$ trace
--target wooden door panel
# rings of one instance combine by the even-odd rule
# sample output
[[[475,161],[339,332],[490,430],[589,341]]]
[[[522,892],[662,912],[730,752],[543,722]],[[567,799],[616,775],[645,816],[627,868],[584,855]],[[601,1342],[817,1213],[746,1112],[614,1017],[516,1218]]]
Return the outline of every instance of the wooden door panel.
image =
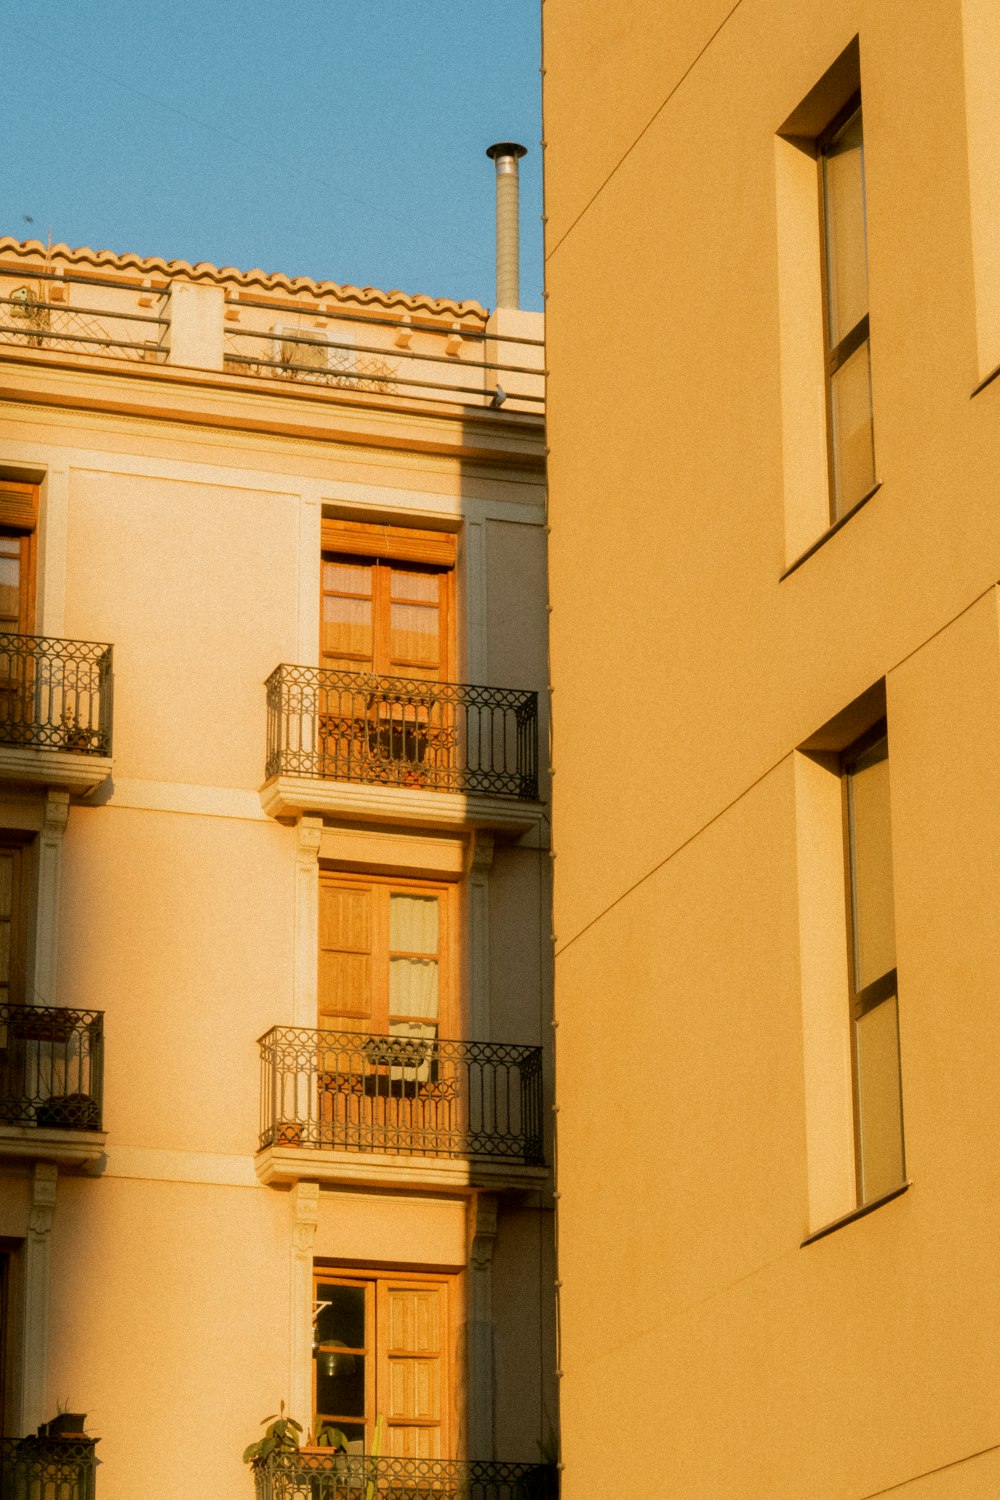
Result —
[[[373,998],[373,970],[372,961],[374,913],[372,888],[366,885],[344,885],[321,877],[319,896],[319,975],[318,979],[319,1019],[321,1028],[349,1030],[367,1030],[372,1028]]]
[[[380,1305],[383,1315],[385,1345],[379,1367],[394,1451],[413,1457],[438,1457],[441,1453],[443,1413],[442,1400],[444,1365],[442,1334],[445,1317],[445,1286],[425,1284],[404,1286],[397,1284],[384,1287]]]
[[[441,1326],[440,1289],[435,1287],[415,1289],[391,1288],[388,1295],[389,1311],[388,1345],[390,1353],[436,1354],[440,1349]]]
[[[440,1422],[441,1416],[440,1369],[438,1359],[409,1359],[398,1356],[389,1356],[390,1388],[387,1416],[394,1421],[425,1421]]]

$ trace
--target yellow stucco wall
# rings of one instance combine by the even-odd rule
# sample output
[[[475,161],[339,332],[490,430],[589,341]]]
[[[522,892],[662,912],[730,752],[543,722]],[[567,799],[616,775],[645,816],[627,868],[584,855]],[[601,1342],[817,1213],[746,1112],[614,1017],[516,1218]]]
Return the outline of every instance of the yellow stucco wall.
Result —
[[[894,10],[874,3],[584,4],[544,0],[545,66],[557,1048],[562,1405],[566,1500],[629,1489],[687,1500],[862,1500],[883,1494],[944,1497],[991,1494],[997,1483],[1000,1301],[990,1259],[996,1238],[997,941],[1000,513],[996,506],[1000,381],[982,388],[989,265],[972,256],[978,162],[997,124],[966,113],[969,58],[998,43],[996,14],[933,0]],[[843,924],[824,893],[818,806],[798,746],[883,678],[888,722],[907,1193],[803,1249],[802,1238],[849,1208],[835,1115],[837,1038],[817,1011],[843,958]],[[864,112],[874,434],[878,492],[792,572],[783,573],[822,532],[805,514],[801,380],[823,381],[796,363],[797,301],[779,128],[857,34]]]

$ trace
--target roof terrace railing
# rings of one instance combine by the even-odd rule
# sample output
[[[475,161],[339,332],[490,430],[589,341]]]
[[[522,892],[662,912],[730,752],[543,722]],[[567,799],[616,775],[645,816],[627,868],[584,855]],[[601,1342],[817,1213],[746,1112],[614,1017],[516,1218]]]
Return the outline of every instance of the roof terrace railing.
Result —
[[[499,408],[509,397],[540,411],[544,403],[542,341],[455,323],[452,327],[349,314],[338,309],[330,319],[310,318],[307,327],[293,308],[282,318],[271,304],[239,299],[240,316],[255,309],[268,313],[269,327],[225,327],[225,368],[233,372],[354,391],[406,396],[412,399],[456,400]]]
[[[0,263],[0,345],[41,354],[58,352],[212,370],[317,390],[471,405],[483,409],[541,413],[544,401],[544,341],[515,331],[521,314],[496,313],[486,321],[457,310],[454,319],[414,311],[383,315],[352,310],[338,302],[253,298],[226,286],[146,276],[116,278],[6,261]],[[178,310],[176,292],[185,294],[186,310]]]
[[[27,349],[96,354],[151,363],[163,363],[169,358],[168,339],[170,319],[167,313],[167,291],[128,287],[110,281],[41,272],[26,267],[24,279],[18,286],[18,278],[5,272],[0,289],[0,342]],[[85,287],[89,295],[85,303],[68,303],[67,287]]]

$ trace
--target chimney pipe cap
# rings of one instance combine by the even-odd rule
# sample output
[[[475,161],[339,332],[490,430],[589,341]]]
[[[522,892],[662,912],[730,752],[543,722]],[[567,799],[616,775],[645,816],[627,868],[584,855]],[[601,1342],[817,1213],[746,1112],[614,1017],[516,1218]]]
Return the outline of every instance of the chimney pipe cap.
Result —
[[[503,157],[513,157],[517,160],[527,154],[527,147],[515,142],[501,142],[492,145],[486,149],[486,156],[496,161]]]

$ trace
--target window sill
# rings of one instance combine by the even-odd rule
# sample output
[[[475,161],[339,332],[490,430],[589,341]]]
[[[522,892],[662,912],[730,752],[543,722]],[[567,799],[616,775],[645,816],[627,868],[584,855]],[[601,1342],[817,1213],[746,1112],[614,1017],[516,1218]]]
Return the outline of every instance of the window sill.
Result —
[[[881,488],[881,481],[878,481],[870,490],[824,532],[779,575],[779,582],[784,580],[794,572],[832,537],[860,510],[866,505]]]
[[[913,1183],[908,1180],[896,1188],[836,1219],[805,1237],[799,1247],[803,1248],[862,1218],[905,1193]]]
[[[1000,365],[988,373],[974,388],[970,394],[970,399],[976,396],[987,387],[995,381],[1000,374]]]

